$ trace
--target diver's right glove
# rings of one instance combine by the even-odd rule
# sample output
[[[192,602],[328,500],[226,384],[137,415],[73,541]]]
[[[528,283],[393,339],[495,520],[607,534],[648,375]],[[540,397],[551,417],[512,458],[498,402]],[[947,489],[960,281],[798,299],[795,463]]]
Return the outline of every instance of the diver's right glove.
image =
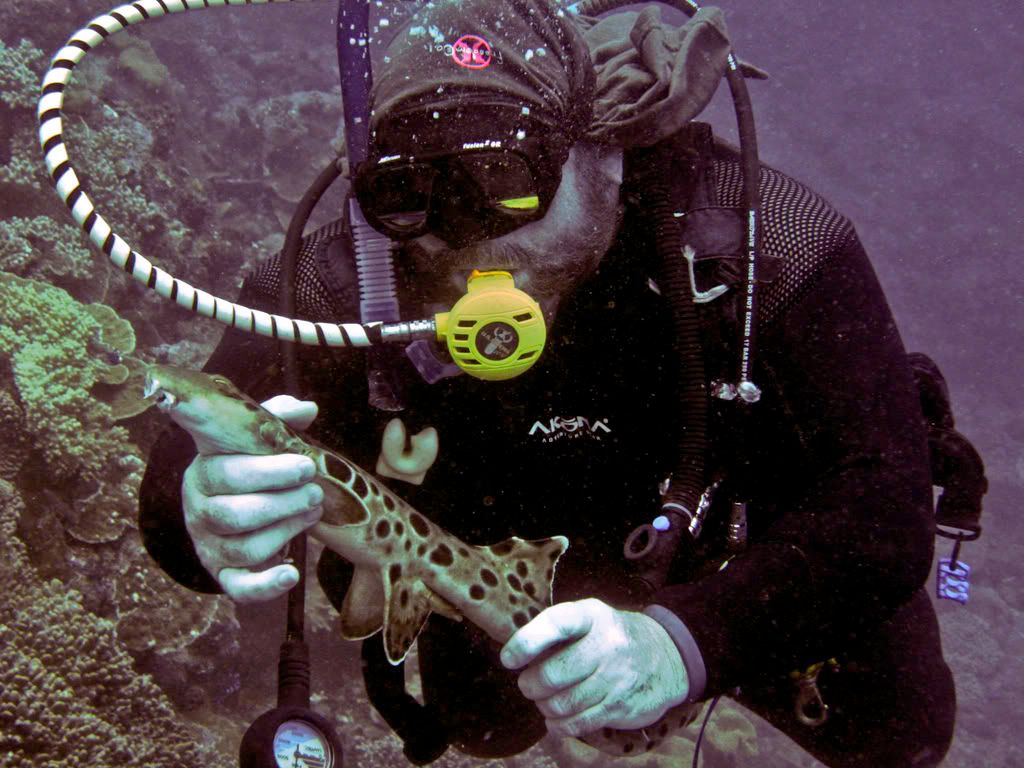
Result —
[[[199,559],[229,597],[239,602],[253,602],[273,599],[284,594],[298,583],[299,573],[293,565],[278,560],[291,538],[318,522],[322,514],[323,491],[311,481],[315,474],[315,465],[310,458],[295,454],[260,456],[239,455],[197,456],[183,475],[182,492],[185,522]],[[296,429],[306,429],[316,416],[317,404],[277,395],[261,405]]]

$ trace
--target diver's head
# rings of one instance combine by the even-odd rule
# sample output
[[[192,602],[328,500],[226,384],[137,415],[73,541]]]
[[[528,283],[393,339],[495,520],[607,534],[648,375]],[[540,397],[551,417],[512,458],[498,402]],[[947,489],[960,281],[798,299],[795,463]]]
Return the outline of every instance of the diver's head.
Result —
[[[542,0],[516,0],[496,4],[493,0],[439,0],[418,11],[389,44],[373,89],[368,159],[356,170],[356,193],[366,218],[378,229],[399,241],[431,234],[455,248],[498,237],[544,217],[553,201],[570,148],[586,132],[592,118],[594,74],[587,45],[572,19],[556,5]]]

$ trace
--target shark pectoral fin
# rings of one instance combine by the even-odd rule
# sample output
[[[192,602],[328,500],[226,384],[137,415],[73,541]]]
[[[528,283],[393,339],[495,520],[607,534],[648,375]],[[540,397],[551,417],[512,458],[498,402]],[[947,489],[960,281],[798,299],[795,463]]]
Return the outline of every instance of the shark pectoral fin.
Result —
[[[322,503],[323,513],[320,523],[337,526],[347,526],[364,524],[368,521],[370,516],[366,509],[354,499],[350,492],[337,481],[330,477],[318,476],[313,481],[324,491],[324,498]]]
[[[384,627],[384,641],[387,656],[391,664],[400,664],[404,659],[433,609],[432,593],[427,586],[418,580],[400,580],[384,588],[389,592]]]
[[[344,638],[350,640],[362,639],[375,633],[383,627],[385,599],[383,584],[379,569],[363,566],[356,566],[350,586],[345,595],[340,618],[341,633]]]

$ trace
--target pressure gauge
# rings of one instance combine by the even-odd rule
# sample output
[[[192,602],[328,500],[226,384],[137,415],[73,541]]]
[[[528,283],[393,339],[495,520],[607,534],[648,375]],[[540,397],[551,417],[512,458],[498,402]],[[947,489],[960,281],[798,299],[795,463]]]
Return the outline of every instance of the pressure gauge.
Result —
[[[306,719],[290,719],[279,725],[273,740],[273,749],[277,768],[335,768],[332,745],[328,739],[320,730]]]
[[[305,707],[283,706],[266,712],[252,724],[244,736],[240,748],[240,768],[342,768],[342,753],[341,744],[330,723],[327,719]]]

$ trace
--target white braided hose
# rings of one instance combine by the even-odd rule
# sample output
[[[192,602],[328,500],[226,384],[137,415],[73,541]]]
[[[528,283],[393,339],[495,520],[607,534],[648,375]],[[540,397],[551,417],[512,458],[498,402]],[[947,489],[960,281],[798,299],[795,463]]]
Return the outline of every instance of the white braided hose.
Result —
[[[45,162],[58,194],[93,245],[107,255],[113,264],[161,296],[189,310],[239,329],[278,339],[312,345],[339,347],[352,346],[363,347],[373,345],[380,323],[315,323],[251,309],[198,289],[155,266],[117,234],[97,211],[85,192],[71,163],[63,137],[62,113],[64,94],[74,68],[88,52],[102,44],[105,39],[129,26],[174,13],[214,7],[292,2],[300,0],[139,0],[118,7],[95,19],[73,34],[53,58],[42,83],[38,109],[40,142],[45,156]]]

